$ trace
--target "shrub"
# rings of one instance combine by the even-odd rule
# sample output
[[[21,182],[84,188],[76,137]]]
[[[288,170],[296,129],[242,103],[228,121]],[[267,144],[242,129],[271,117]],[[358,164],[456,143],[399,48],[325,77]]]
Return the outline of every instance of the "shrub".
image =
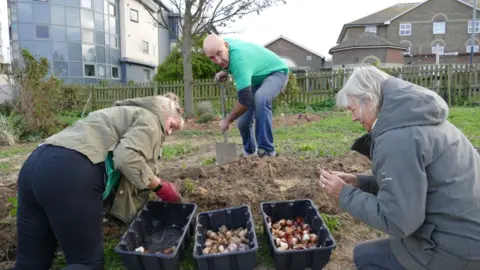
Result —
[[[287,100],[288,95],[289,96],[294,99],[295,101],[297,96],[298,96],[300,92],[300,88],[297,81],[296,77],[294,73],[290,72],[289,75],[289,79],[285,88],[274,100],[273,105],[273,107],[280,107],[291,106],[291,104],[289,104],[289,100]]]
[[[0,146],[10,146],[15,144],[17,140],[17,135],[15,130],[10,123],[5,115],[0,114]]]
[[[14,108],[10,115],[11,122],[18,131],[21,138],[25,138],[31,135],[35,137],[42,135],[48,135],[52,133],[58,123],[56,119],[56,114],[61,108],[61,101],[62,95],[61,86],[61,82],[53,76],[48,76],[49,64],[46,58],[41,57],[37,60],[27,49],[23,49],[22,52],[23,63],[22,67],[18,67],[9,74],[13,81],[14,87]]]

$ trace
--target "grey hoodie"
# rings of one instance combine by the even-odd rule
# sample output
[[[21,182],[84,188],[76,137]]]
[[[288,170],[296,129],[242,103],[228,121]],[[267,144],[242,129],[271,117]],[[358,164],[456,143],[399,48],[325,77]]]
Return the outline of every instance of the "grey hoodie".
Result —
[[[360,189],[345,185],[340,194],[340,206],[357,219],[391,236],[389,243],[392,250],[398,260],[408,269],[433,269],[437,270],[480,269],[480,155],[461,131],[448,121],[448,106],[440,96],[421,87],[396,78],[391,78],[383,86],[381,106],[376,124],[370,134],[371,145],[370,154],[372,161],[372,175],[360,177]]]

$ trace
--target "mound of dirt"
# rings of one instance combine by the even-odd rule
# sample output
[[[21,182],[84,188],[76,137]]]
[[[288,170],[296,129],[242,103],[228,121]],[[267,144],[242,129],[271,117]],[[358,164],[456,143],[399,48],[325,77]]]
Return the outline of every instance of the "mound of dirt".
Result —
[[[335,214],[340,212],[336,201],[330,197],[318,186],[316,173],[319,167],[331,170],[336,170],[354,173],[367,171],[370,167],[370,161],[362,156],[352,152],[338,160],[333,158],[306,162],[287,157],[262,158],[254,157],[240,157],[226,165],[218,166],[214,165],[199,167],[182,168],[178,167],[162,168],[162,175],[180,185],[184,198],[188,201],[197,203],[200,211],[204,211],[247,204],[251,207],[255,218],[260,216],[260,203],[268,201],[289,200],[307,198],[312,200],[319,208],[322,213]]]

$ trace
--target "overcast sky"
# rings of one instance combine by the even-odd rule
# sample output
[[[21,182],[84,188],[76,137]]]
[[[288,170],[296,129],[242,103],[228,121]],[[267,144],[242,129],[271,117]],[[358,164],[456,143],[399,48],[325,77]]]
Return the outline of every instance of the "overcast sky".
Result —
[[[235,34],[227,34],[226,37],[234,37],[254,42],[263,45],[281,35],[282,35],[330,59],[331,55],[328,54],[328,50],[335,45],[343,24],[350,22],[380,10],[398,3],[423,2],[412,0],[331,0],[326,1],[318,0],[287,0],[287,5],[273,6],[263,11],[260,15],[252,14],[243,18],[232,25],[229,30],[238,32]]]

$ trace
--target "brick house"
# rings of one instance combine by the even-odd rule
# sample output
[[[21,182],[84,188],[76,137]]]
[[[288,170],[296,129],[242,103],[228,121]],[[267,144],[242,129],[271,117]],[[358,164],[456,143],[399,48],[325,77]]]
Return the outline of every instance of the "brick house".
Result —
[[[295,72],[302,71],[311,71],[313,72],[318,71],[325,67],[325,57],[322,55],[295,42],[283,36],[279,36],[273,40],[263,46],[267,48],[282,57],[289,66],[291,70]]]
[[[469,58],[472,26],[473,0],[427,0],[422,2],[397,4],[352,22],[344,25],[337,40],[337,45],[330,49],[334,67],[350,67],[371,62],[375,59],[380,62],[382,66],[407,65],[418,65],[435,64],[437,47],[440,55],[440,64],[469,64]],[[480,63],[480,55],[479,50],[480,38],[476,37],[475,41],[473,62]],[[477,20],[475,26],[475,33],[480,33],[480,0],[477,6]],[[400,51],[403,56],[403,61],[399,58]],[[398,45],[403,45],[403,49]]]

